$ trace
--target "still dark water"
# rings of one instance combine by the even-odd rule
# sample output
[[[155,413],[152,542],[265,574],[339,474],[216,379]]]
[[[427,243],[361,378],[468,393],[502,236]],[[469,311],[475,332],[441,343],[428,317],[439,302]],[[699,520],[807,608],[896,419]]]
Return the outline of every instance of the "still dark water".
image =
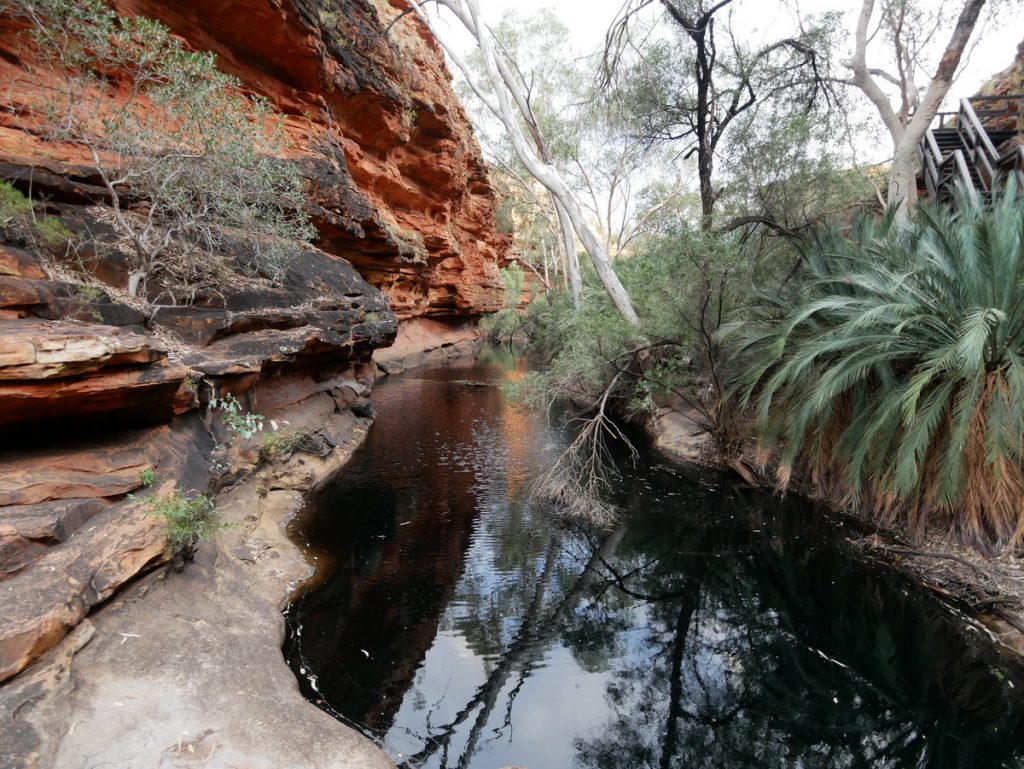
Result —
[[[559,432],[503,398],[499,383],[522,375],[525,363],[492,349],[479,362],[417,372],[380,383],[374,394],[377,419],[364,448],[296,523],[292,533],[316,559],[319,579],[291,605],[286,655],[309,698],[378,741],[397,763],[412,767],[525,767],[529,769],[665,767],[1024,767],[1024,670],[1014,658],[1000,652],[970,620],[891,573],[865,563],[846,545],[843,525],[805,504],[754,492],[720,476],[689,474],[651,452],[621,469],[619,526],[606,531],[559,526],[547,505],[529,502],[530,482],[563,442]]]

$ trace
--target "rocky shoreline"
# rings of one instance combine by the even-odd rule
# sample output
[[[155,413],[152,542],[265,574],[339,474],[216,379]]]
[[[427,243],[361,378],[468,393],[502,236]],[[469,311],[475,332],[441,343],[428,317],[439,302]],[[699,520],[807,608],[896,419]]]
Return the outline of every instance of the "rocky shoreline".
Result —
[[[112,0],[112,11],[157,19],[190,50],[212,52],[221,67],[282,116],[288,156],[303,172],[307,213],[320,234],[311,248],[297,250],[275,282],[238,272],[180,302],[162,285],[147,286],[148,296],[127,295],[131,255],[109,221],[109,201],[89,157],[75,143],[41,138],[30,104],[62,77],[36,50],[20,19],[0,12],[0,73],[9,84],[0,125],[0,180],[67,233],[67,248],[43,248],[15,228],[0,230],[0,428],[7,439],[0,457],[0,767],[185,766],[312,767],[391,766],[380,750],[304,700],[281,654],[282,608],[294,583],[308,577],[309,567],[281,528],[310,491],[340,468],[364,436],[373,414],[369,396],[375,376],[476,349],[478,318],[505,303],[499,271],[510,242],[495,226],[496,201],[476,141],[454,94],[442,54],[413,15],[394,25],[407,5],[343,0],[330,12],[313,0],[156,3]],[[169,571],[165,522],[153,513],[152,498],[210,494],[228,526],[181,572]],[[246,437],[225,420],[224,398],[237,405],[237,417],[260,414],[265,431]],[[372,355],[396,341],[400,343],[376,365]],[[145,216],[144,201],[135,201],[130,216]]]
[[[927,535],[923,541],[915,542],[894,528],[884,526],[852,511],[835,510],[829,513],[850,522],[848,544],[867,558],[899,571],[912,581],[935,593],[964,611],[995,642],[1024,656],[1024,566],[1020,559],[1008,554],[987,558],[974,551],[959,547],[936,535]],[[648,428],[657,448],[677,461],[698,466],[740,473],[745,481],[762,488],[771,488],[770,479],[760,478],[746,466],[736,467],[717,456],[707,436],[702,433],[695,414],[682,409],[667,407],[660,410]]]
[[[280,651],[285,632],[282,611],[295,587],[314,575],[299,546],[286,536],[286,526],[312,492],[342,468],[364,439],[371,424],[368,394],[375,366],[367,353],[355,367],[321,382],[289,371],[256,383],[246,399],[266,414],[266,431],[301,432],[307,439],[281,456],[269,457],[263,432],[246,439],[230,433],[215,413],[186,413],[166,425],[117,432],[102,439],[35,451],[4,464],[3,484],[10,501],[34,501],[35,520],[51,515],[50,534],[66,538],[58,544],[32,543],[27,529],[6,535],[7,555],[19,554],[24,565],[0,584],[3,630],[0,634],[0,672],[9,681],[0,687],[0,769],[17,769],[106,765],[140,768],[195,765],[265,767],[391,767],[391,762],[376,746],[305,700]],[[212,491],[224,528],[179,572],[168,566],[163,522],[149,513],[147,500],[180,488]],[[459,340],[430,335],[406,344],[401,351],[402,370],[477,351],[480,333],[467,328]],[[144,488],[139,475],[148,470],[156,482]],[[68,493],[93,497],[59,500]]]
[[[342,467],[364,438],[370,421],[346,411],[332,416],[326,424],[338,443],[323,457],[298,452],[281,463],[232,467],[243,477],[217,495],[216,502],[228,527],[213,541],[202,545],[182,572],[162,567],[135,581],[83,621],[57,647],[0,691],[0,709],[6,726],[0,733],[0,767],[84,767],[102,765],[142,768],[175,766],[320,767],[389,767],[393,765],[375,745],[305,701],[280,652],[285,623],[281,612],[294,585],[311,574],[299,547],[287,538],[284,526],[303,504],[304,495]]]

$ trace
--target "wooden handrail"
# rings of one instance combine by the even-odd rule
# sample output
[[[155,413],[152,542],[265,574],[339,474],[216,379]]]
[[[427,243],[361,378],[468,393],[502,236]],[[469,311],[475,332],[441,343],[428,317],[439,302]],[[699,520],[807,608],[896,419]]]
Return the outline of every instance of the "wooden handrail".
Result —
[[[925,133],[918,145],[917,152],[921,165],[923,182],[930,197],[935,198],[937,194],[940,182],[940,175],[939,170],[943,161],[942,153],[930,128]]]
[[[932,156],[934,157],[937,164],[941,164],[943,158],[941,150],[938,145],[933,133],[931,131],[927,131],[925,137],[929,149]]]
[[[947,121],[953,113],[936,113],[937,124],[927,130],[918,145],[917,153],[921,163],[921,177],[928,192],[933,198],[943,199],[961,184],[970,189],[972,196],[994,190],[1000,178],[1008,174],[1018,179],[1024,191],[1024,146],[1014,147],[1001,156],[989,132],[989,127],[1002,133],[1011,130],[1016,121],[1016,132],[1024,132],[1024,94],[961,98],[955,120],[955,129],[962,145],[944,157],[935,130],[948,130]],[[1003,109],[985,109],[980,106],[1003,101],[1008,106]]]
[[[1024,99],[1024,93],[1018,94],[994,95],[973,96],[968,99],[973,102],[990,101],[1008,101]]]

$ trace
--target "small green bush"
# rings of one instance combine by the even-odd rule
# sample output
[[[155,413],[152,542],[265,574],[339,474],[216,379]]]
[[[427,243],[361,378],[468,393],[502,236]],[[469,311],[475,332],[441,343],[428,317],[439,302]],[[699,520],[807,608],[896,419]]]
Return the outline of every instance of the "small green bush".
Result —
[[[237,399],[231,393],[219,398],[213,398],[210,402],[210,409],[220,411],[223,422],[232,433],[244,439],[249,439],[257,432],[261,431],[265,420],[262,415],[245,411]]]
[[[57,218],[46,216],[36,217],[33,210],[32,201],[8,182],[0,181],[0,229],[10,230],[16,239],[27,241],[34,249],[41,251],[49,251],[56,254],[63,254],[74,241],[74,234]]]
[[[0,226],[5,228],[30,218],[32,214],[32,208],[30,200],[8,182],[0,180]]]
[[[214,534],[225,526],[212,498],[201,494],[188,495],[176,491],[168,496],[150,501],[150,514],[163,518],[166,523],[168,540],[167,551],[170,556],[183,555],[188,556],[200,542],[210,539]]]
[[[52,217],[44,217],[37,220],[34,225],[35,231],[45,248],[53,252],[61,252],[74,240],[74,234],[59,220]]]
[[[300,428],[291,432],[286,433],[279,431],[265,433],[262,440],[261,451],[264,456],[269,459],[277,459],[289,455],[299,447],[303,442],[309,438],[309,431],[304,428]]]

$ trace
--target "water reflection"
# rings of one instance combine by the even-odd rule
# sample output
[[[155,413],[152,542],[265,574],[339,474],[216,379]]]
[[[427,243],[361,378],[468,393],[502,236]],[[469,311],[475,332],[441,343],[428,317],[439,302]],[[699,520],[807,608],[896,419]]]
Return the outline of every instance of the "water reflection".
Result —
[[[311,507],[295,532],[319,558],[323,582],[294,605],[288,621],[293,633],[285,650],[309,697],[379,739],[397,762],[412,767],[697,767],[1018,767],[1024,754],[1024,674],[1015,659],[1004,657],[966,620],[900,579],[857,560],[836,523],[805,505],[743,491],[716,477],[688,476],[647,454],[641,467],[624,467],[618,502],[626,514],[612,532],[560,527],[528,497],[529,481],[561,442],[558,432],[505,403],[495,383],[523,372],[520,360],[490,357],[477,366],[440,369],[387,382],[375,395],[378,418],[365,449]]]

